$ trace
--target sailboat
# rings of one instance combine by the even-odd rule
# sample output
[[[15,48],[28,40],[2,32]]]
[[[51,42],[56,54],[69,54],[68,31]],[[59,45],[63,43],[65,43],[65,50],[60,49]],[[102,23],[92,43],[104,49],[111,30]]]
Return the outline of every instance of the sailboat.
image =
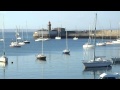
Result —
[[[58,40],[62,38],[59,36],[59,33],[60,31],[58,27],[58,36],[55,37],[55,39],[59,39]]]
[[[76,35],[77,32],[75,32],[75,38],[74,36],[73,40],[78,40],[78,37]]]
[[[110,60],[108,60],[103,57],[98,56],[98,58],[95,54],[96,54],[95,50],[96,44],[96,28],[97,16],[97,12],[96,14],[95,26],[94,37],[95,37],[94,40],[94,46],[95,44],[94,50],[94,54],[93,52],[94,56],[93,54],[93,60],[83,60],[82,63],[84,64],[85,68],[86,68],[95,67],[93,68],[98,67],[104,67],[111,66],[113,62]]]
[[[2,62],[7,63],[8,61],[8,59],[5,54],[5,39],[3,42],[3,54],[0,58],[0,62]],[[4,38],[4,21],[3,23],[3,40]],[[3,18],[4,18],[4,17],[3,16]]]
[[[22,36],[20,40],[19,41],[19,45],[21,45],[21,46],[26,44],[24,43],[23,38],[23,28],[22,30]]]
[[[42,42],[42,53],[37,55],[37,57],[36,55],[37,59],[44,60],[46,60],[46,57],[43,53],[43,39]],[[43,30],[42,32],[42,39],[43,37]]]
[[[85,49],[94,48],[94,46],[91,42],[90,31],[90,26],[89,29],[89,37],[88,42],[83,45],[84,50]]]
[[[51,39],[46,37],[47,38],[43,37],[41,37],[39,36],[40,34],[37,35],[40,37],[34,40],[37,41],[47,41]],[[41,31],[38,31],[42,34],[44,30],[45,29],[41,29]]]
[[[0,41],[4,41],[4,39],[3,38],[0,38]],[[3,37],[3,30],[0,32],[2,33],[2,37]]]
[[[68,46],[67,35],[67,30],[66,32],[66,49],[63,50],[63,54],[70,54],[70,49],[69,51]]]
[[[20,40],[21,40],[21,38],[18,30],[20,30],[20,28],[18,29],[16,25],[17,31],[17,39]]]
[[[16,41],[12,41],[10,45],[10,47],[21,47],[21,46],[18,41],[17,37],[18,35],[17,30],[15,35],[16,37]]]
[[[31,42],[29,41],[28,40],[28,29],[26,29],[26,36],[27,38],[24,42],[24,43],[29,44]],[[27,26],[27,21],[26,23],[26,28]]]
[[[117,39],[112,41],[113,44],[120,44],[120,34],[118,29],[118,32]],[[119,24],[120,24],[120,23],[119,22]]]
[[[106,46],[106,44],[107,43],[103,42],[103,29],[102,32],[102,41],[95,44],[98,46]]]

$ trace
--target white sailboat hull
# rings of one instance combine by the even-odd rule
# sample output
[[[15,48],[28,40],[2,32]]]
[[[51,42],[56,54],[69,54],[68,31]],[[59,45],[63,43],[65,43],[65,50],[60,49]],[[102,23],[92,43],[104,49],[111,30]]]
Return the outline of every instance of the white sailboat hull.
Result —
[[[21,45],[17,42],[11,42],[10,47],[21,47]]]
[[[93,67],[105,67],[113,65],[112,64],[112,62],[110,61],[95,61],[91,60],[93,61],[84,61],[83,63],[86,68]]]
[[[30,41],[26,40],[25,39],[24,43],[30,43]]]
[[[94,48],[94,45],[90,44],[84,44],[83,47],[84,49],[89,48]]]
[[[38,54],[36,57],[38,58],[36,59],[46,60],[46,56],[42,54]]]
[[[97,46],[106,46],[106,43],[102,42],[100,43],[96,43]]]
[[[109,41],[105,43],[107,44],[105,45],[109,45],[114,43],[110,41]]]
[[[3,37],[2,39],[1,37],[0,41],[4,41]]]
[[[110,66],[114,63],[112,61],[104,59],[104,58],[99,56],[97,57],[96,58],[95,51],[95,47],[94,49],[94,54],[93,52],[94,56],[93,58],[95,59],[87,61],[84,60],[82,63],[84,64],[85,68],[89,68],[98,67],[105,67]],[[96,46],[96,33],[95,31],[94,34],[95,37],[94,46]],[[96,15],[96,22],[97,20],[97,13]],[[95,25],[95,30],[96,32],[96,23]],[[89,43],[88,42],[88,44],[89,44]]]
[[[21,38],[22,37],[18,37],[16,38],[20,40]]]
[[[23,42],[19,42],[19,45],[25,45],[25,43]]]
[[[0,62],[0,67],[4,67],[9,63],[5,62],[7,63],[3,62]]]
[[[4,56],[1,56],[0,58],[0,62],[8,62],[8,58]]]
[[[48,38],[39,38],[34,41],[45,41],[50,39]]]
[[[76,37],[74,37],[73,40],[78,40],[78,38]]]
[[[62,38],[60,37],[55,37],[55,39],[59,39],[58,40]]]
[[[70,50],[66,49],[64,51],[63,49],[63,54],[70,54]]]
[[[113,44],[120,44],[120,41],[116,40],[118,41],[112,41]]]

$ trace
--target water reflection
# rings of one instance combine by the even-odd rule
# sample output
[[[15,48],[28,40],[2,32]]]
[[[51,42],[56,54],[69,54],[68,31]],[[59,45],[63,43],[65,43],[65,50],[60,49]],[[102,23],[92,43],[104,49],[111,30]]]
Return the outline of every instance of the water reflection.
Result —
[[[94,48],[83,48],[83,50],[86,50],[84,51],[89,50],[94,50]]]
[[[104,72],[107,72],[111,70],[112,68],[112,66],[108,66],[110,67],[103,67],[91,68],[84,68],[83,73],[84,74],[88,74],[90,72],[91,74],[91,71],[93,75],[93,79],[99,79],[96,77]]]
[[[46,60],[36,59],[36,62],[43,64],[47,63],[46,62]]]
[[[63,56],[66,60],[67,59],[70,57],[70,54],[63,54]]]
[[[41,73],[41,79],[42,79],[46,78],[44,76],[44,72],[45,68],[46,60],[44,60],[36,59],[36,62],[40,63]]]
[[[0,68],[5,68],[8,64],[8,62],[4,63],[6,62],[0,62]]]
[[[0,68],[3,69],[3,79],[5,79],[5,71],[6,67],[8,64],[8,62],[4,63],[6,62],[0,62]]]

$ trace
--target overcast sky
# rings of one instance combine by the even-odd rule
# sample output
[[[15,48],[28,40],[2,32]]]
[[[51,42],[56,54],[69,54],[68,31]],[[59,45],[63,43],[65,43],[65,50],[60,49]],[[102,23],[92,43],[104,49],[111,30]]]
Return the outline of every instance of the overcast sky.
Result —
[[[120,11],[0,11],[0,26],[2,26],[3,20],[3,15],[4,17],[5,29],[16,29],[16,26],[20,26],[22,28],[26,28],[26,21],[27,23],[28,29],[36,29],[45,28],[47,29],[48,22],[50,21],[52,25],[52,28],[61,27],[66,28],[68,30],[79,29],[77,30],[87,29],[90,27],[88,26],[93,26],[95,17],[95,13],[97,13],[97,29],[102,29],[100,28],[106,29],[110,29],[110,22],[111,24],[111,28],[114,29],[118,29],[120,26]]]

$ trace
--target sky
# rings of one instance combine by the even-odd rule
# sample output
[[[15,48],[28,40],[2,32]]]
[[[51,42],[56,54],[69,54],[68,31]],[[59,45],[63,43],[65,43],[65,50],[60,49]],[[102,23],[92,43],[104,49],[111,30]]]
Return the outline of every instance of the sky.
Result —
[[[26,28],[30,29],[37,30],[41,28],[43,28],[47,29],[48,22],[50,21],[52,26],[51,26],[52,28],[61,27],[65,28],[69,31],[70,30],[75,30],[73,29],[82,30],[89,29],[89,27],[93,27],[95,19],[95,13],[97,13],[97,29],[110,29],[110,23],[111,25],[111,29],[118,29],[120,26],[120,11],[0,11],[0,29],[2,25],[3,27],[3,22],[4,20],[4,25],[5,29],[16,29],[16,27],[18,27],[26,29]],[[27,28],[26,25],[26,21],[27,23]]]

